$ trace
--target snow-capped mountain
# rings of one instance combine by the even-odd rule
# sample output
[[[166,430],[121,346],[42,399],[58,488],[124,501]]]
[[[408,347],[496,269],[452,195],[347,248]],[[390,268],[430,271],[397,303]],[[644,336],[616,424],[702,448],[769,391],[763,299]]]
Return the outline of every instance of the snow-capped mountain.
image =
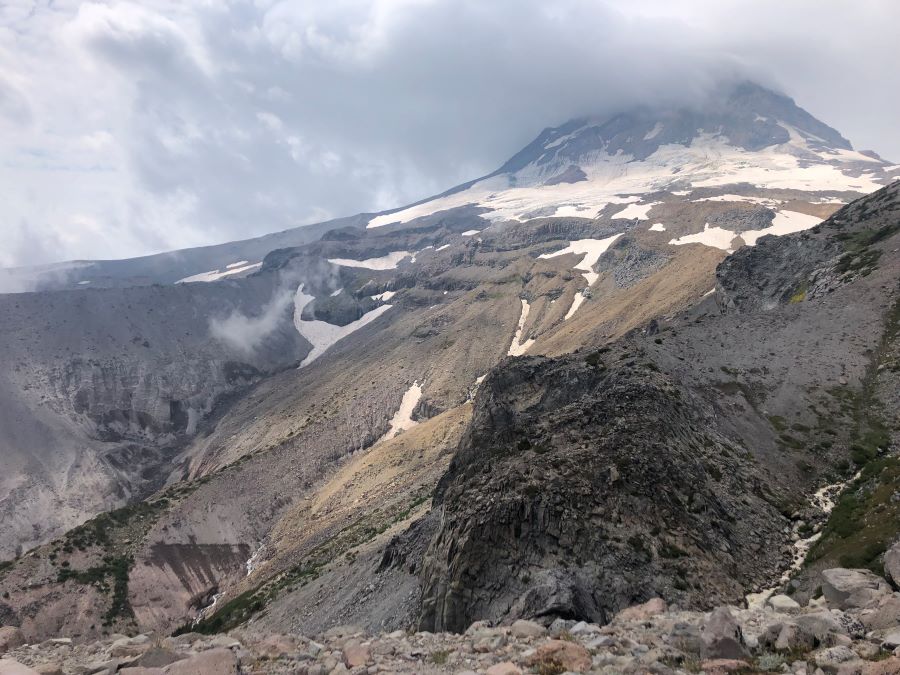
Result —
[[[835,130],[811,116],[786,97],[746,82],[701,110],[683,109],[671,111],[640,109],[601,119],[591,118],[573,120],[561,126],[544,130],[536,139],[493,174],[417,205],[373,217],[367,225],[370,229],[461,206],[472,205],[483,208],[482,216],[492,221],[521,220],[537,217],[597,217],[611,204],[641,204],[639,208],[619,210],[623,219],[642,213],[651,196],[657,193],[684,196],[700,188],[722,188],[737,184],[761,190],[790,190],[806,193],[811,201],[841,201],[849,194],[869,193],[900,176],[900,167],[884,161],[874,153],[858,152]]]
[[[251,240],[133,260],[90,262],[27,272],[43,291],[0,295],[0,449],[0,559],[25,554],[0,568],[0,619],[11,617],[36,642],[56,633],[90,638],[107,629],[170,632],[179,626],[229,628],[249,619],[272,632],[316,631],[333,624],[463,630],[472,620],[562,615],[598,621],[650,591],[684,607],[739,599],[750,589],[767,588],[789,563],[789,513],[862,456],[855,402],[872,395],[876,375],[886,382],[885,401],[898,401],[891,358],[897,319],[889,319],[900,262],[897,185],[883,189],[900,171],[871,153],[856,152],[842,136],[777,93],[743,84],[694,109],[626,111],[606,119],[580,119],[546,131],[491,175],[396,211],[358,216]]]

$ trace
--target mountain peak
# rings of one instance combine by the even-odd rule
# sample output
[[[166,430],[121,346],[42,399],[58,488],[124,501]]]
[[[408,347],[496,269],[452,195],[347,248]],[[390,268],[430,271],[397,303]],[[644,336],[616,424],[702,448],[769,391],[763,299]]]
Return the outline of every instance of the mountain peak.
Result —
[[[571,120],[560,126],[546,129],[530,144],[504,164],[496,173],[518,173],[530,165],[564,167],[592,161],[600,151],[608,155],[628,155],[637,160],[645,160],[667,144],[689,146],[702,135],[723,137],[731,145],[743,150],[755,152],[768,147],[790,143],[796,133],[818,150],[853,150],[850,142],[839,133],[801,108],[789,97],[748,81],[717,89],[701,107],[664,108],[641,106],[606,117],[585,117]]]

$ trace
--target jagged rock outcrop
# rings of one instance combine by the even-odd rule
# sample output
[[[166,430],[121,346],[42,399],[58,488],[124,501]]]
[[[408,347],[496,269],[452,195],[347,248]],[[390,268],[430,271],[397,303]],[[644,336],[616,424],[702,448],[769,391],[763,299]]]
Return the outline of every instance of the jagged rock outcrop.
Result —
[[[558,616],[605,622],[619,609],[657,595],[695,605],[708,605],[714,597],[737,599],[743,583],[763,577],[776,564],[771,549],[759,549],[756,533],[772,533],[769,543],[777,546],[782,518],[756,491],[751,469],[704,415],[702,404],[652,364],[629,355],[627,343],[608,352],[557,359],[530,358],[507,361],[489,375],[480,388],[471,426],[435,496],[442,520],[422,565],[423,598],[420,625],[425,630],[461,630],[478,617],[494,620]]]

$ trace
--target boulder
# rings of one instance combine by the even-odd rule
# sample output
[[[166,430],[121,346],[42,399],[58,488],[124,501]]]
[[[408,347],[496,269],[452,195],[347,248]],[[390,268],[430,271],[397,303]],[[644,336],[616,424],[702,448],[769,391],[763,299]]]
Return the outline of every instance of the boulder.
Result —
[[[701,653],[704,659],[743,659],[749,656],[744,644],[741,628],[727,607],[719,607],[712,611],[704,622],[701,630],[702,646]]]
[[[142,655],[132,662],[130,665],[135,667],[154,668],[162,668],[186,657],[184,655],[163,647],[154,647],[149,649]]]
[[[884,557],[883,565],[886,576],[893,582],[895,586],[900,587],[900,539],[885,552]]]
[[[168,665],[163,671],[168,675],[237,675],[238,670],[236,657],[230,649],[222,648],[215,648],[195,655],[189,658]]]
[[[631,621],[635,620],[642,621],[661,614],[667,611],[667,604],[662,598],[653,598],[642,604],[632,606],[622,610],[615,617],[615,621]]]
[[[900,658],[893,656],[877,662],[867,664],[863,671],[863,675],[900,675]]]
[[[0,628],[0,656],[10,650],[25,644],[24,636],[22,632],[18,627],[12,626],[4,626]]]
[[[535,652],[529,659],[529,664],[538,667],[551,665],[556,665],[564,670],[579,673],[588,671],[593,663],[590,654],[582,645],[562,640],[551,640],[537,647]]]
[[[14,660],[10,659],[0,659],[0,675],[38,675],[37,671]]]
[[[485,671],[487,675],[521,675],[522,673],[521,669],[511,662],[501,662],[490,667]]]
[[[774,610],[782,613],[791,614],[796,614],[801,610],[801,606],[794,600],[788,596],[783,594],[778,594],[770,597],[765,603]]]
[[[846,664],[850,664],[859,660],[856,654],[849,647],[843,646],[825,648],[817,652],[813,655],[813,659],[817,666],[822,669],[825,673],[837,673],[840,669],[847,670],[841,667]]]
[[[900,593],[894,593],[885,597],[876,605],[860,612],[858,616],[863,625],[869,630],[875,630],[891,628],[900,625]]]
[[[747,661],[732,659],[710,659],[702,662],[701,667],[702,671],[708,675],[725,675],[732,672],[745,672],[750,670],[750,665]]]
[[[900,645],[900,628],[896,628],[883,635],[882,642],[883,647],[889,651],[891,651]]]
[[[798,615],[790,620],[815,638],[818,644],[826,645],[832,643],[834,635],[845,635],[853,637],[861,637],[865,631],[864,627],[854,618],[838,610],[818,610],[813,612]]]
[[[371,658],[371,649],[370,645],[361,643],[357,640],[351,639],[346,642],[343,648],[343,655],[345,664],[350,668],[354,668],[367,665]]]
[[[517,638],[540,637],[547,633],[547,629],[542,625],[532,621],[521,619],[514,622],[510,628],[510,633]]]
[[[856,569],[834,568],[822,571],[822,591],[830,607],[841,609],[862,608],[868,608],[877,605],[880,600],[891,593],[891,589],[885,580],[868,570]]]
[[[815,647],[817,641],[814,635],[797,624],[789,623],[785,623],[781,628],[773,646],[775,651],[786,652],[806,651]]]

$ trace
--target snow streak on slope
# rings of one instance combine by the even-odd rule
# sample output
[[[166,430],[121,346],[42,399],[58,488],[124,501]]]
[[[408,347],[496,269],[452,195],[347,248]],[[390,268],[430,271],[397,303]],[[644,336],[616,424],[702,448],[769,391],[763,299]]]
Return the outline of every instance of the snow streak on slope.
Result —
[[[304,293],[302,283],[297,289],[294,299],[294,324],[296,329],[305,339],[311,343],[313,348],[300,365],[301,368],[308,365],[324,353],[334,344],[377,318],[393,306],[388,303],[372,310],[355,321],[343,326],[337,326],[323,321],[315,320],[308,321],[301,318],[303,309],[315,298]]]
[[[262,263],[244,264],[248,261],[242,261],[239,263],[233,263],[227,266],[224,271],[214,270],[197,274],[179,280],[175,283],[212,282],[230,276],[239,274],[253,270],[261,267]]]
[[[536,340],[530,338],[523,343],[521,341],[522,335],[527,318],[530,311],[530,305],[525,299],[521,299],[522,308],[516,331],[508,351],[508,356],[518,356],[525,353]]]
[[[572,304],[564,317],[564,321],[572,317],[587,297],[582,293],[576,293],[573,299]]]
[[[338,258],[328,259],[329,262],[336,265],[347,267],[363,268],[375,270],[381,270],[396,269],[399,263],[405,258],[411,255],[408,251],[395,251],[384,256],[362,260],[344,259]]]
[[[412,419],[412,415],[422,396],[422,388],[416,380],[403,395],[400,406],[389,423],[389,429],[380,440],[385,440],[393,437],[399,432],[404,431],[414,426],[418,423]]]
[[[663,232],[667,230],[666,229],[663,223],[654,223],[649,229],[649,231],[659,232]]]
[[[582,254],[581,260],[572,267],[575,269],[581,271],[586,280],[589,287],[596,281],[599,276],[593,269],[599,258],[622,234],[617,234],[604,239],[587,239],[571,241],[567,247],[553,253],[541,254],[538,258],[547,259],[571,253],[576,254]]]

